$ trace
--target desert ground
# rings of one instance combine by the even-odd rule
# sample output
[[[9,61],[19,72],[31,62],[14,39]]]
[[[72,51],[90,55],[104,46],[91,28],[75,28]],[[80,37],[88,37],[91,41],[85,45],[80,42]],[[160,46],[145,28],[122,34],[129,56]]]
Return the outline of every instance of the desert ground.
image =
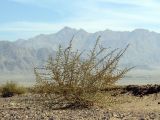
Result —
[[[40,102],[36,100],[38,95],[33,94],[31,93],[27,93],[23,95],[17,95],[12,97],[4,98],[0,97],[0,116],[1,120],[160,120],[160,94],[158,90],[160,89],[160,86],[156,85],[155,86],[151,86],[147,85],[149,86],[131,86],[126,89],[126,87],[113,89],[108,89],[104,90],[99,94],[97,94],[97,102],[90,108],[78,108],[58,109],[48,108],[45,104],[45,100]],[[103,97],[102,101],[98,98],[102,98]]]

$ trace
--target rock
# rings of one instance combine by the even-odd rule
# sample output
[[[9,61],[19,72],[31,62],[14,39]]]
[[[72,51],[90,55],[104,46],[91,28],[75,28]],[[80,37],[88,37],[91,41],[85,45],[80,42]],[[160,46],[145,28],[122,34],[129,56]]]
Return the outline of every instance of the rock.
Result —
[[[156,114],[154,113],[150,113],[149,116],[150,119],[155,119],[156,118]]]

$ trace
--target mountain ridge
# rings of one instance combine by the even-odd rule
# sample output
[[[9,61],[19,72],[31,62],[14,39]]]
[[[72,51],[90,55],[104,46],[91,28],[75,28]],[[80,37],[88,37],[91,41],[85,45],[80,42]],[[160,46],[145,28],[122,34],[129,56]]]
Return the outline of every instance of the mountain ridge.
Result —
[[[91,49],[99,35],[100,37],[101,35],[101,42],[105,47],[118,48],[123,48],[128,44],[130,44],[130,46],[123,59],[122,58],[122,63],[128,65],[139,66],[137,67],[146,66],[159,66],[160,56],[159,57],[160,48],[159,50],[160,40],[160,33],[158,33],[144,29],[136,29],[132,31],[114,31],[107,29],[103,31],[99,31],[92,33],[87,32],[83,29],[76,29],[68,27],[64,27],[64,28],[60,30],[56,33],[50,34],[41,34],[26,40],[22,39],[19,39],[15,41],[9,42],[11,41],[0,41],[0,72],[10,72],[15,71],[20,72],[27,71],[33,69],[33,65],[42,65],[47,58],[50,54],[54,55],[57,48],[60,43],[61,45],[65,47],[72,38],[74,35],[73,45],[73,49],[78,49],[82,50],[85,49]]]

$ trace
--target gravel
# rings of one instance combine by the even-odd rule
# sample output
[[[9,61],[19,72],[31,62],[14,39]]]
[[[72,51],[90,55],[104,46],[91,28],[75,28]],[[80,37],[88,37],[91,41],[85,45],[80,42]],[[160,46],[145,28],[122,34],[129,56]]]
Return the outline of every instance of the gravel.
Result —
[[[31,101],[32,97],[31,95],[26,95],[28,96],[17,96],[9,98],[0,98],[0,119],[3,120],[160,120],[160,112],[156,111],[150,112],[143,112],[127,111],[129,112],[123,111],[119,111],[97,107],[95,106],[89,109],[73,109],[57,110],[47,109],[46,107],[36,103],[36,102]],[[29,97],[30,99],[30,100],[28,99]]]

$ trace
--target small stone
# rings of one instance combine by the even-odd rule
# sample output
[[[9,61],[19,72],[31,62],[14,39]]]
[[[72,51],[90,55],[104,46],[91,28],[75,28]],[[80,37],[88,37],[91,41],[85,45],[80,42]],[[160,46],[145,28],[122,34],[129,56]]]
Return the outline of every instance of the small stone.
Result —
[[[31,108],[28,106],[25,108],[28,110]]]
[[[102,117],[102,119],[100,120],[109,120],[109,118],[107,117]]]
[[[152,113],[149,115],[150,119],[155,119],[156,115],[153,113]]]
[[[47,120],[56,120],[52,117]]]
[[[145,118],[141,118],[138,120],[145,120]]]

